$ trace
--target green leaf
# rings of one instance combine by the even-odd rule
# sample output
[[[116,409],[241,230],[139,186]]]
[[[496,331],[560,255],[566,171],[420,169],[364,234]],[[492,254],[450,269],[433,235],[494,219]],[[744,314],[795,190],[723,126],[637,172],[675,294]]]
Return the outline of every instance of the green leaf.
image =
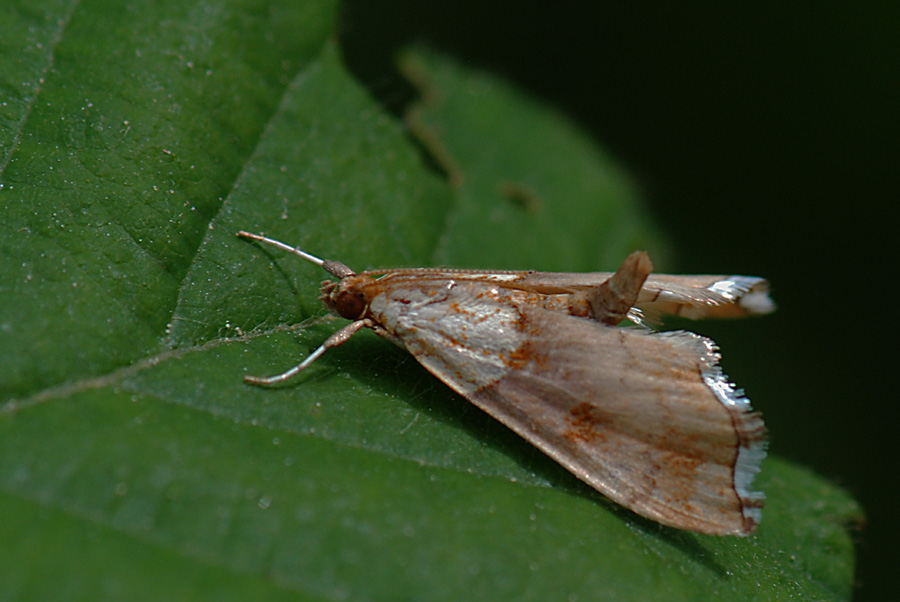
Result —
[[[0,164],[0,358],[0,599],[534,599],[847,599],[853,574],[852,544],[844,526],[860,514],[847,494],[806,471],[774,458],[766,462],[759,482],[770,500],[758,535],[743,539],[710,537],[663,528],[618,508],[432,378],[410,358],[368,332],[329,353],[289,385],[271,390],[244,385],[242,375],[276,373],[296,363],[339,327],[316,302],[320,268],[234,237],[236,230],[262,231],[356,268],[439,263],[566,270],[610,268],[636,245],[665,258],[658,234],[642,217],[633,187],[612,160],[556,113],[497,80],[426,52],[405,57],[404,66],[427,94],[405,132],[353,80],[332,43],[335,6],[324,3],[89,2],[12,4],[2,15]],[[431,169],[420,148],[452,176],[452,186]]]
[[[454,210],[450,213],[434,258],[435,263],[495,268],[570,271],[596,271],[600,265],[614,270],[625,256],[636,248],[648,249],[660,265],[665,265],[665,249],[661,235],[643,214],[635,187],[621,167],[565,118],[488,75],[471,71],[421,52],[400,57],[403,71],[419,88],[426,101],[409,113],[408,123],[446,172],[455,190]]]

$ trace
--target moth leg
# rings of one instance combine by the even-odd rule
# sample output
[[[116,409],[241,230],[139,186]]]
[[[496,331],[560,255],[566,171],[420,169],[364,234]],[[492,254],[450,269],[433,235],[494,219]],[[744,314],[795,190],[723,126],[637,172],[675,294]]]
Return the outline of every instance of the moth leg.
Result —
[[[591,317],[607,325],[616,325],[627,317],[628,312],[634,305],[643,286],[653,267],[648,254],[642,251],[634,251],[624,260],[622,264],[610,278],[598,286],[586,292],[591,311]]]
[[[269,377],[265,377],[245,376],[245,382],[258,385],[271,385],[283,382],[293,377],[305,369],[329,349],[341,345],[352,337],[356,332],[365,327],[373,327],[375,324],[368,319],[363,319],[351,323],[333,334],[311,354],[299,364],[280,374]]]

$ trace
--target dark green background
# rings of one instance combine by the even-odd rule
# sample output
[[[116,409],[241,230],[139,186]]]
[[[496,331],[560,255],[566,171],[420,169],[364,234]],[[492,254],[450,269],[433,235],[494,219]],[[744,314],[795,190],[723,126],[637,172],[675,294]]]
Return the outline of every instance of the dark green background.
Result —
[[[751,272],[771,279],[780,310],[748,334],[725,325],[703,326],[726,350],[724,366],[766,415],[774,452],[807,465],[849,489],[865,507],[868,522],[859,533],[858,601],[892,599],[900,526],[896,511],[897,477],[900,471],[896,426],[894,275],[897,255],[891,242],[900,180],[897,76],[900,72],[900,5],[893,3],[738,4],[692,3],[399,2],[386,5],[355,1],[346,5],[342,27],[344,50],[351,65],[385,103],[398,108],[406,97],[389,68],[393,50],[410,41],[424,40],[475,65],[494,70],[569,114],[623,161],[642,185],[649,205],[677,249],[677,268],[690,272]]]

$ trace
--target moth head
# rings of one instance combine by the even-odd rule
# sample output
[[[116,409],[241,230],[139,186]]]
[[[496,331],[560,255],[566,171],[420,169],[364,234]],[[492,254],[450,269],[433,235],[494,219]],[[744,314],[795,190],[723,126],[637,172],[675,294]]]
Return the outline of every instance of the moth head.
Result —
[[[361,285],[368,278],[355,276],[343,278],[340,282],[328,281],[323,281],[320,290],[321,294],[319,298],[327,308],[345,319],[358,320],[364,317],[368,309],[368,300]]]

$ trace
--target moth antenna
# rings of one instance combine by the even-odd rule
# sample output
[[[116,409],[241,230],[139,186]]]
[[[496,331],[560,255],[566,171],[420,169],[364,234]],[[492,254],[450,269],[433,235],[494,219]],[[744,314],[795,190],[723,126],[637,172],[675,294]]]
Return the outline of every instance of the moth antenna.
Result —
[[[251,233],[242,230],[237,233],[238,237],[244,238],[268,244],[282,250],[296,255],[321,267],[334,276],[341,278],[356,275],[353,270],[341,262],[333,260],[324,260],[305,252],[298,248],[265,236]]]

